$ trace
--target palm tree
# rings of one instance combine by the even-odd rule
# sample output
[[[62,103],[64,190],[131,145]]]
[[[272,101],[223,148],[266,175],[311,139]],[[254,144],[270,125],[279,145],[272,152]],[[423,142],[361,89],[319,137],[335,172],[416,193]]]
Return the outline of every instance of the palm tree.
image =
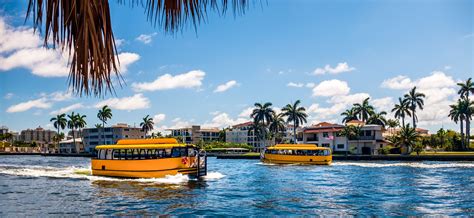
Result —
[[[62,113],[64,114],[55,115],[57,116],[52,118],[51,117],[50,122],[53,122],[53,126],[57,129],[57,135],[61,134],[60,133],[60,129],[65,129],[67,125],[67,123],[66,114]],[[58,144],[57,144],[58,147],[60,145]],[[59,143],[59,141],[57,142]]]
[[[269,124],[274,116],[275,112],[271,107],[272,105],[272,103],[268,102],[263,104],[257,103],[254,104],[255,108],[252,112],[251,114],[251,118],[253,118],[254,122],[263,124],[265,126],[269,125]]]
[[[344,112],[339,115],[344,116],[343,120],[341,121],[344,123],[346,123],[353,120],[358,120],[357,115],[354,108],[349,108],[351,109],[348,109]]]
[[[404,95],[404,102],[405,100],[408,104],[409,108],[411,111],[411,116],[413,120],[413,128],[417,129],[416,128],[416,123],[417,119],[416,112],[417,107],[421,110],[423,110],[424,102],[425,94],[418,92],[417,93],[416,86],[415,86],[408,93]]]
[[[379,113],[374,112],[369,118],[367,121],[367,124],[381,125],[384,129],[386,127],[387,121],[385,117],[383,117],[387,115],[388,114],[384,111],[383,111]]]
[[[472,78],[470,78],[464,83],[457,83],[458,86],[460,86],[458,93],[462,99],[463,98],[466,99],[467,102],[471,102],[469,97],[470,93],[474,94],[474,83],[472,82]],[[469,147],[470,139],[470,123],[472,116],[472,110],[467,110],[466,118],[465,123],[466,121],[466,129],[467,147]],[[468,109],[470,108],[469,106]]]
[[[402,147],[406,147],[406,151],[405,154],[409,154],[410,152],[410,148],[413,148],[415,145],[419,136],[415,128],[411,128],[409,123],[406,126],[402,127],[399,133],[394,137],[393,138],[393,143],[398,146]]]
[[[461,146],[464,150],[464,141],[465,143],[464,136],[464,127],[463,122],[465,118],[464,116],[465,116],[462,110],[463,110],[463,104],[461,100],[459,99],[457,103],[457,104],[450,105],[451,110],[450,111],[448,116],[457,124],[459,121],[460,125],[461,141]]]
[[[80,115],[79,113],[75,116],[77,116],[77,124],[76,122],[77,127],[79,130],[79,134],[82,139],[82,128],[86,127],[87,123],[85,120],[86,116],[87,115]],[[83,152],[85,148],[83,147]],[[82,145],[82,146],[84,146],[83,142]],[[73,130],[73,134],[74,136],[74,132]]]
[[[153,130],[154,126],[154,123],[153,118],[149,117],[149,115],[147,115],[147,116],[143,118],[143,122],[140,123],[140,125],[142,129],[145,133],[145,139],[146,137],[146,136],[148,132],[148,131]]]
[[[104,131],[106,122],[107,120],[112,118],[112,110],[106,105],[104,105],[101,110],[100,109],[97,115],[98,119],[102,121],[102,134],[104,145],[105,143],[105,135]]]
[[[53,47],[59,46],[64,49],[68,49],[71,55],[69,82],[74,93],[99,96],[108,92],[114,92],[112,75],[116,75],[120,82],[119,64],[112,26],[109,3],[113,1],[101,0],[87,1],[81,0],[29,0],[26,18],[33,17],[33,26],[35,30],[45,28],[44,46],[48,46],[52,42]],[[114,1],[123,4],[130,2],[133,6],[140,5],[144,8],[148,21],[163,28],[165,32],[174,33],[191,23],[196,30],[197,25],[208,19],[207,12],[212,11],[224,15],[229,7],[233,9],[234,16],[244,14],[248,7],[248,0],[235,0],[231,1],[225,0],[198,1],[184,0],[179,1],[173,0],[146,0],[146,3],[140,4],[144,1]]]
[[[346,156],[349,149],[349,140],[359,140],[359,138],[361,134],[361,126],[357,125],[358,126],[352,125],[346,125],[338,134],[342,136],[345,136],[346,140],[346,144],[348,147],[346,150]]]
[[[395,112],[394,116],[396,117],[394,118],[401,119],[402,121],[402,126],[405,126],[405,117],[408,116],[406,115],[411,116],[407,101],[405,101],[401,98],[399,96],[399,103],[397,104],[395,104],[394,109],[393,107],[392,112]]]
[[[394,134],[393,133],[393,129],[399,126],[400,125],[398,120],[392,119],[388,119],[386,123],[388,126],[390,130],[390,135]]]
[[[370,116],[374,113],[374,107],[368,103],[370,98],[366,98],[362,103],[357,103],[353,105],[354,107],[354,111],[359,117],[362,121],[366,122]]]
[[[76,145],[75,140],[75,133],[74,135],[75,130],[78,126],[78,115],[73,112],[69,115],[67,115],[68,119],[67,123],[67,127],[72,130],[73,142],[74,145]]]
[[[283,118],[283,114],[279,114],[275,116],[274,116],[271,121],[269,126],[269,130],[275,137],[276,139],[276,136],[285,131],[286,127],[285,126],[285,122]]]
[[[97,128],[98,129],[103,127],[102,124],[95,124],[95,128]]]
[[[306,111],[304,107],[300,107],[299,105],[301,102],[299,99],[292,104],[288,104],[283,108],[282,109],[283,116],[287,116],[287,121],[288,123],[293,122],[293,131],[294,143],[297,143],[296,130],[300,125],[302,125],[307,122],[307,116]]]

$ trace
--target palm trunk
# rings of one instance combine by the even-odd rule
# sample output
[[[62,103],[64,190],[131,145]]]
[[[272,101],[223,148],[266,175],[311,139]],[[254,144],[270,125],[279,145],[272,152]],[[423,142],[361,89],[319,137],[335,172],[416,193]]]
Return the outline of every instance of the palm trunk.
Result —
[[[402,127],[405,127],[404,115],[402,118]]]
[[[103,121],[102,132],[103,144],[105,144],[105,121]]]
[[[75,132],[74,130],[76,129],[74,127],[72,130],[73,139],[73,143],[74,147],[76,146],[75,135],[74,131]]]
[[[465,144],[464,132],[463,119],[461,119],[460,122],[461,139],[461,150],[464,150],[465,149],[464,142]]]
[[[412,112],[413,126],[414,129],[416,129],[416,122],[415,109],[413,109]]]
[[[470,121],[469,116],[466,120],[466,150],[469,150],[470,148]]]
[[[293,121],[294,125],[293,129],[294,135],[294,143],[297,144],[296,128],[296,121],[295,120]]]
[[[60,135],[59,131],[59,127],[58,125],[57,132],[57,148],[59,151],[59,143],[60,139],[59,136],[60,138],[59,133]]]

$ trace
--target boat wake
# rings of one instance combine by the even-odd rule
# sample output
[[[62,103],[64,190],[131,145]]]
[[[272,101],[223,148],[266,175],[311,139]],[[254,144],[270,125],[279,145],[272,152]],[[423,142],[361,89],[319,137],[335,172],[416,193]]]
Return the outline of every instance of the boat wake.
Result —
[[[0,165],[0,174],[25,177],[42,177],[53,178],[76,179],[94,181],[117,181],[119,182],[124,181],[146,183],[178,184],[185,183],[189,181],[189,176],[180,174],[174,175],[169,175],[163,178],[153,178],[131,179],[114,178],[110,177],[95,176],[91,175],[91,171],[90,168],[73,167],[59,168],[43,166],[29,166],[7,165]],[[207,176],[204,177],[204,180],[217,180],[226,176],[218,172],[209,172]]]
[[[403,162],[393,163],[381,162],[377,163],[371,162],[354,162],[339,161],[331,163],[334,166],[350,166],[365,167],[372,168],[395,167],[400,167],[423,168],[427,168],[431,169],[440,168],[474,168],[474,163],[462,162],[438,163],[416,162]]]

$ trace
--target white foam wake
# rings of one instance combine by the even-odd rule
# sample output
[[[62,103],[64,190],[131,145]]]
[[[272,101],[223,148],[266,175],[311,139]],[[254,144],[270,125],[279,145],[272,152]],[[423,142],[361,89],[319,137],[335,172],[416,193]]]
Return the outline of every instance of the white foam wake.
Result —
[[[395,163],[379,162],[353,162],[339,161],[335,161],[334,163],[333,161],[333,166],[350,166],[367,167],[371,168],[394,167],[401,167],[424,168],[474,168],[474,163],[468,162],[460,162],[438,163],[416,162],[399,162]]]
[[[131,179],[125,179],[108,177],[96,176],[91,175],[91,171],[90,168],[69,167],[65,168],[58,168],[42,166],[28,166],[6,165],[0,165],[0,174],[4,174],[8,175],[30,177],[39,177],[62,178],[81,179],[93,181],[128,181],[146,183],[181,184],[189,181],[189,176],[180,174],[174,175],[168,175],[163,178],[153,178]],[[210,172],[206,177],[205,175],[205,180],[216,180],[226,176],[218,172]]]

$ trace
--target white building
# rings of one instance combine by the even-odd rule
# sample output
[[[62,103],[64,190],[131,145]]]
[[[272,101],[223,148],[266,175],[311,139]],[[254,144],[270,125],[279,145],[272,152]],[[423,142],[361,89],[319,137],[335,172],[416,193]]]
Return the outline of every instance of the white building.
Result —
[[[123,139],[138,139],[145,138],[145,132],[140,129],[142,128],[132,127],[126,124],[120,123],[111,127],[99,128],[86,128],[82,130],[83,141],[85,148],[85,152],[93,153],[97,145],[108,144],[116,144],[118,140]]]
[[[271,145],[275,142],[269,140],[263,141],[265,140],[260,140],[257,138],[252,130],[250,130],[253,122],[249,121],[250,122],[247,122],[235,125],[230,129],[226,130],[226,142],[232,143],[247,144],[253,147],[253,151],[259,152],[267,146]]]
[[[73,154],[76,153],[83,153],[84,151],[84,146],[81,138],[76,138],[75,141],[75,145],[73,139],[70,139],[62,141],[59,142],[59,153]]]

